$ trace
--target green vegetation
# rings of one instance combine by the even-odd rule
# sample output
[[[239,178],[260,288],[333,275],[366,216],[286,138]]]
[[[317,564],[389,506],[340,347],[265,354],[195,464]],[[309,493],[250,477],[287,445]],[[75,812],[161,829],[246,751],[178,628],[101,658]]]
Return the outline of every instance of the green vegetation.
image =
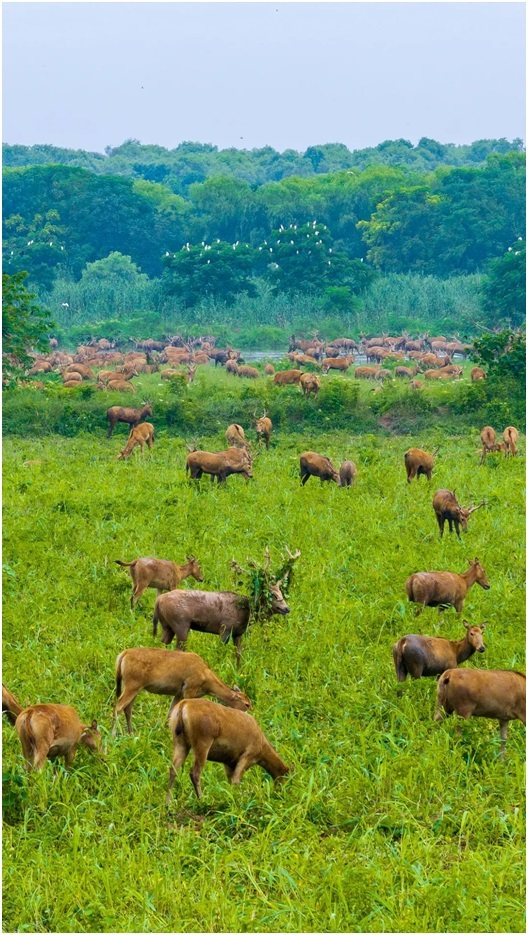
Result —
[[[317,400],[306,401],[297,386],[276,387],[268,377],[247,381],[207,366],[200,366],[193,384],[160,380],[160,374],[142,375],[134,379],[136,394],[107,393],[89,383],[65,390],[58,375],[39,375],[46,388],[40,392],[31,387],[9,390],[4,393],[3,421],[4,435],[35,436],[58,434],[71,437],[83,432],[100,433],[106,429],[106,410],[111,405],[136,405],[146,399],[155,406],[155,425],[181,437],[209,435],[234,421],[246,424],[266,408],[274,424],[283,432],[296,433],[317,430],[322,426],[328,431],[353,428],[357,432],[403,433],[429,431],[434,424],[450,434],[488,424],[512,424],[525,430],[525,404],[523,371],[519,365],[525,345],[523,336],[519,336],[515,354],[506,356],[502,366],[509,372],[495,373],[491,367],[489,380],[474,384],[469,381],[470,362],[464,364],[465,378],[460,381],[426,382],[421,392],[412,391],[407,380],[387,382],[380,393],[373,394],[374,382],[354,379],[351,373],[325,376]],[[278,368],[290,367],[290,361],[274,362]]]
[[[53,324],[50,320],[48,312],[36,303],[36,296],[28,291],[24,284],[27,273],[21,272],[12,276],[3,273],[2,280],[2,379],[4,385],[11,383],[27,369],[31,367],[33,362],[27,351],[31,349],[45,351],[49,349],[48,336]]]
[[[26,776],[14,729],[4,724],[4,928],[9,931],[101,932],[122,931],[524,932],[524,729],[512,724],[505,762],[500,761],[497,723],[472,719],[457,733],[455,719],[433,724],[435,679],[405,684],[399,699],[390,650],[395,638],[412,631],[457,638],[463,631],[456,613],[427,610],[418,618],[405,598],[404,581],[415,570],[434,568],[461,570],[477,554],[486,569],[492,590],[471,589],[463,613],[471,622],[487,621],[485,653],[468,666],[523,669],[524,578],[522,568],[524,459],[491,455],[482,469],[477,466],[478,431],[462,424],[454,437],[432,426],[401,439],[359,434],[352,409],[346,430],[327,432],[324,413],[304,435],[278,428],[269,451],[256,458],[252,482],[232,476],[224,486],[185,482],[185,442],[165,431],[156,411],[157,439],[151,457],[115,460],[125,429],[108,442],[100,436],[8,438],[4,454],[4,680],[21,702],[72,702],[83,717],[100,719],[107,756],[103,762],[81,749],[70,774],[48,763],[42,775]],[[206,634],[190,633],[189,644],[229,683],[237,682],[253,699],[255,717],[294,773],[277,791],[258,768],[249,771],[238,789],[228,786],[222,767],[208,763],[203,774],[204,799],[195,800],[186,764],[175,784],[170,812],[164,805],[171,749],[166,722],[168,700],[142,692],[135,705],[135,735],[110,737],[115,657],[125,647],[157,644],[151,635],[150,616],[155,593],[147,590],[135,615],[128,608],[130,580],[113,559],[152,555],[180,560],[191,551],[201,560],[207,589],[234,587],[229,560],[261,562],[267,545],[276,566],[285,547],[301,549],[290,594],[291,615],[253,626],[245,638],[242,672],[235,673],[233,648]],[[358,486],[348,490],[312,481],[300,489],[298,457],[306,449],[357,462]],[[455,488],[462,504],[486,500],[460,543],[453,534],[439,539],[431,502],[434,488]],[[432,483],[405,483],[403,452],[411,445],[441,446]],[[226,419],[200,441],[212,451],[224,447]],[[238,386],[231,413],[249,429],[249,418],[241,415],[246,389]],[[354,382],[337,378],[330,385],[353,388]],[[213,375],[223,389],[224,375]]]

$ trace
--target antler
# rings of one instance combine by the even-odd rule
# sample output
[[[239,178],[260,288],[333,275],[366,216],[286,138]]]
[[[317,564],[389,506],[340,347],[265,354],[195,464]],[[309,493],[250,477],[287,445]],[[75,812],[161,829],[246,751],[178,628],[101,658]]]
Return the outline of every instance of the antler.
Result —
[[[297,551],[293,555],[287,546],[285,546],[286,554],[287,552],[287,557],[291,562],[295,561],[299,556],[300,558],[301,553],[299,549],[295,550]],[[287,560],[285,556],[282,556],[285,562]]]
[[[469,513],[471,514],[483,506],[487,506],[486,500],[483,500],[481,503],[476,506],[473,506],[469,508]]]
[[[268,569],[271,561],[270,551],[268,546],[266,546],[265,553],[265,558],[266,562],[264,566],[264,571],[265,573]]]

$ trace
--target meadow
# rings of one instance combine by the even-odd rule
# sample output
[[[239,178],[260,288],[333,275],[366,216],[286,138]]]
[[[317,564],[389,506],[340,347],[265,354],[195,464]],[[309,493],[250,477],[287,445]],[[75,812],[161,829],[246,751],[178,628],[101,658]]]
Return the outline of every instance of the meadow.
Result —
[[[3,724],[4,848],[4,930],[24,932],[248,932],[524,932],[524,728],[514,721],[502,762],[497,723],[482,719],[434,724],[435,679],[396,684],[391,650],[394,640],[411,631],[460,639],[463,619],[486,623],[486,651],[465,665],[524,670],[524,435],[516,460],[493,454],[481,468],[477,453],[481,423],[469,428],[467,413],[458,432],[434,424],[419,434],[381,435],[355,422],[335,427],[330,408],[294,433],[279,425],[270,447],[255,459],[253,480],[231,477],[224,486],[186,481],[185,440],[163,421],[151,455],[115,460],[127,434],[124,425],[107,441],[103,416],[71,437],[43,432],[40,437],[15,432],[4,441],[4,681],[22,703],[71,702],[86,722],[97,717],[104,736],[104,761],[81,748],[70,772],[49,762],[42,773],[27,776],[15,731]],[[207,763],[202,778],[204,797],[197,801],[189,777],[190,758],[176,779],[171,807],[164,806],[171,752],[166,699],[142,692],[134,704],[134,735],[111,735],[115,656],[126,647],[162,645],[150,634],[155,591],[146,590],[135,612],[129,611],[130,577],[113,562],[149,555],[183,561],[189,552],[201,561],[205,589],[237,589],[229,562],[262,559],[267,545],[277,566],[285,547],[301,550],[289,599],[291,615],[251,626],[243,641],[242,670],[235,670],[233,648],[210,635],[191,632],[188,642],[227,683],[236,682],[253,699],[253,714],[293,774],[278,789],[258,767],[247,772],[240,787],[230,787],[220,764]],[[405,596],[404,579],[415,570],[463,570],[476,555],[484,566],[492,589],[471,588],[462,615],[428,609],[419,617]],[[357,463],[357,487],[345,490],[313,479],[300,488],[298,454],[308,449]],[[461,541],[446,532],[440,541],[431,503],[438,487],[455,488],[463,506],[486,499]],[[406,483],[402,454],[410,446],[440,447],[432,482]],[[225,411],[201,427],[200,444],[212,451],[225,448]],[[236,390],[248,415],[256,389]],[[203,387],[228,380],[225,374],[207,375]],[[463,387],[445,386],[434,392],[461,392]]]

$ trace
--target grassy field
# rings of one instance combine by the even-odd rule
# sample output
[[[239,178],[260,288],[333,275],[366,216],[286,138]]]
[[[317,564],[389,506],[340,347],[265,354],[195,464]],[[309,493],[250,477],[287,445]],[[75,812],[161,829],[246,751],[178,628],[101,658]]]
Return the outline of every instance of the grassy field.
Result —
[[[486,653],[466,665],[524,670],[524,460],[492,456],[478,467],[478,430],[447,438],[443,431],[393,438],[348,432],[276,434],[271,448],[255,461],[253,481],[231,476],[224,486],[185,481],[185,441],[160,431],[151,456],[114,460],[126,434],[122,427],[111,441],[91,436],[6,439],[4,450],[4,680],[21,702],[72,702],[84,720],[98,717],[104,734],[105,762],[81,749],[70,773],[49,762],[42,774],[27,776],[14,729],[4,724],[4,927],[6,931],[103,932],[274,932],[519,932],[524,931],[524,728],[512,723],[505,761],[500,761],[497,723],[474,718],[458,734],[455,718],[434,724],[435,679],[405,684],[398,698],[391,653],[393,640],[410,631],[460,638],[462,620],[450,609],[441,623],[432,608],[416,619],[403,584],[412,571],[434,569],[463,570],[478,555],[490,580],[491,591],[472,588],[461,616],[475,623],[487,620]],[[176,780],[171,809],[164,806],[171,750],[166,721],[169,700],[142,692],[134,708],[135,736],[110,734],[115,658],[124,647],[158,645],[149,626],[155,591],[146,591],[135,613],[129,611],[130,579],[113,561],[150,555],[182,561],[189,551],[201,560],[205,589],[233,589],[230,559],[261,558],[268,544],[276,564],[285,545],[302,550],[290,596],[291,615],[251,627],[243,642],[243,669],[235,675],[233,649],[212,636],[192,632],[188,642],[226,682],[236,681],[253,699],[255,717],[293,773],[279,790],[258,767],[248,772],[239,788],[228,786],[222,766],[207,763],[202,779],[204,799],[195,799],[187,763]],[[299,487],[298,456],[305,449],[356,462],[360,474],[354,490],[312,480]],[[461,542],[447,533],[440,541],[431,502],[438,487],[455,488],[463,506],[486,497],[487,507],[475,513]],[[442,443],[431,485],[405,482],[403,452],[414,443],[431,448]],[[211,450],[225,447],[223,432],[201,440]]]

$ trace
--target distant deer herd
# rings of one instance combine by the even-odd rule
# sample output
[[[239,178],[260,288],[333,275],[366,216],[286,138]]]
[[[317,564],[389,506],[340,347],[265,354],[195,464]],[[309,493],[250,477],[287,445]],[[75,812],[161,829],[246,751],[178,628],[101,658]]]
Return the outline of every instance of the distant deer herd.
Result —
[[[119,713],[124,712],[130,733],[133,702],[140,691],[170,696],[169,727],[173,747],[167,801],[177,772],[192,749],[191,779],[197,796],[201,796],[201,774],[207,760],[223,763],[229,783],[238,784],[247,768],[258,764],[278,782],[291,772],[271,745],[251,714],[251,699],[235,685],[229,688],[196,653],[184,651],[191,629],[219,636],[222,643],[233,642],[238,667],[241,663],[242,638],[251,622],[251,606],[248,596],[230,591],[180,590],[181,581],[190,576],[203,582],[202,568],[194,556],[187,556],[187,564],[147,557],[116,563],[129,569],[133,587],[130,601],[132,610],[147,587],[158,590],[153,613],[153,636],[160,624],[164,647],[176,640],[176,651],[139,647],[123,650],[117,657],[115,674],[116,696],[114,734]],[[438,677],[435,721],[450,713],[499,720],[502,757],[505,749],[508,721],[518,719],[525,723],[525,675],[511,670],[458,669],[476,653],[484,653],[483,632],[487,624],[471,625],[464,620],[465,636],[457,641],[407,633],[396,642],[392,649],[397,682],[424,677]],[[42,769],[46,760],[62,756],[68,768],[80,744],[100,755],[101,737],[96,721],[85,725],[72,707],[62,704],[35,704],[23,709],[11,692],[3,685],[2,709],[16,729],[28,769]],[[476,557],[463,572],[417,571],[404,582],[408,600],[416,604],[418,614],[426,607],[453,608],[460,615],[468,591],[475,583],[485,590],[491,588],[484,568]],[[215,452],[197,450],[196,445],[189,446],[185,469],[190,481],[198,481],[205,472],[222,484],[231,473],[252,479],[254,456],[242,425],[233,422],[226,430],[227,450]],[[450,347],[444,339],[431,340],[431,353],[424,353],[424,343],[389,338],[386,345],[363,343],[367,358],[380,362],[404,349],[428,368],[424,373],[459,376],[447,354],[468,352],[464,346]],[[359,346],[347,338],[326,347],[315,339],[311,342],[291,341],[289,356],[293,363],[321,361],[321,371],[348,369]],[[108,438],[119,421],[132,426],[127,442],[117,457],[127,461],[135,447],[153,449],[154,426],[144,418],[153,415],[152,405],[146,403],[139,409],[114,406],[108,410]],[[344,460],[338,469],[328,457],[309,450],[299,456],[301,486],[312,477],[347,488],[357,483],[358,471],[354,461]],[[469,517],[486,503],[461,508],[454,490],[438,489],[431,501],[441,539],[446,521],[450,532],[467,532]],[[481,431],[481,464],[489,453],[503,451],[506,457],[516,457],[519,432],[509,425],[498,443],[492,426]],[[403,456],[408,484],[424,475],[430,483],[437,453],[411,447]],[[272,373],[274,385],[298,384],[306,397],[317,396],[322,383],[315,374],[293,369]],[[99,371],[98,382],[114,390],[150,364],[138,353],[119,372]],[[239,376],[258,377],[257,369],[240,365],[236,355],[209,347],[201,355]],[[199,355],[187,347],[162,347],[166,362],[187,365],[189,380],[193,380]],[[267,616],[291,613],[277,575],[269,585]],[[88,360],[64,366],[64,386],[95,377]],[[257,444],[268,449],[274,427],[266,411],[259,419],[254,411]],[[413,379],[421,369],[396,367],[397,375]],[[471,380],[485,379],[485,372],[473,367]],[[356,377],[368,376],[359,372],[378,368],[356,368]],[[36,363],[34,373],[45,372]],[[204,698],[212,695],[220,704]]]

